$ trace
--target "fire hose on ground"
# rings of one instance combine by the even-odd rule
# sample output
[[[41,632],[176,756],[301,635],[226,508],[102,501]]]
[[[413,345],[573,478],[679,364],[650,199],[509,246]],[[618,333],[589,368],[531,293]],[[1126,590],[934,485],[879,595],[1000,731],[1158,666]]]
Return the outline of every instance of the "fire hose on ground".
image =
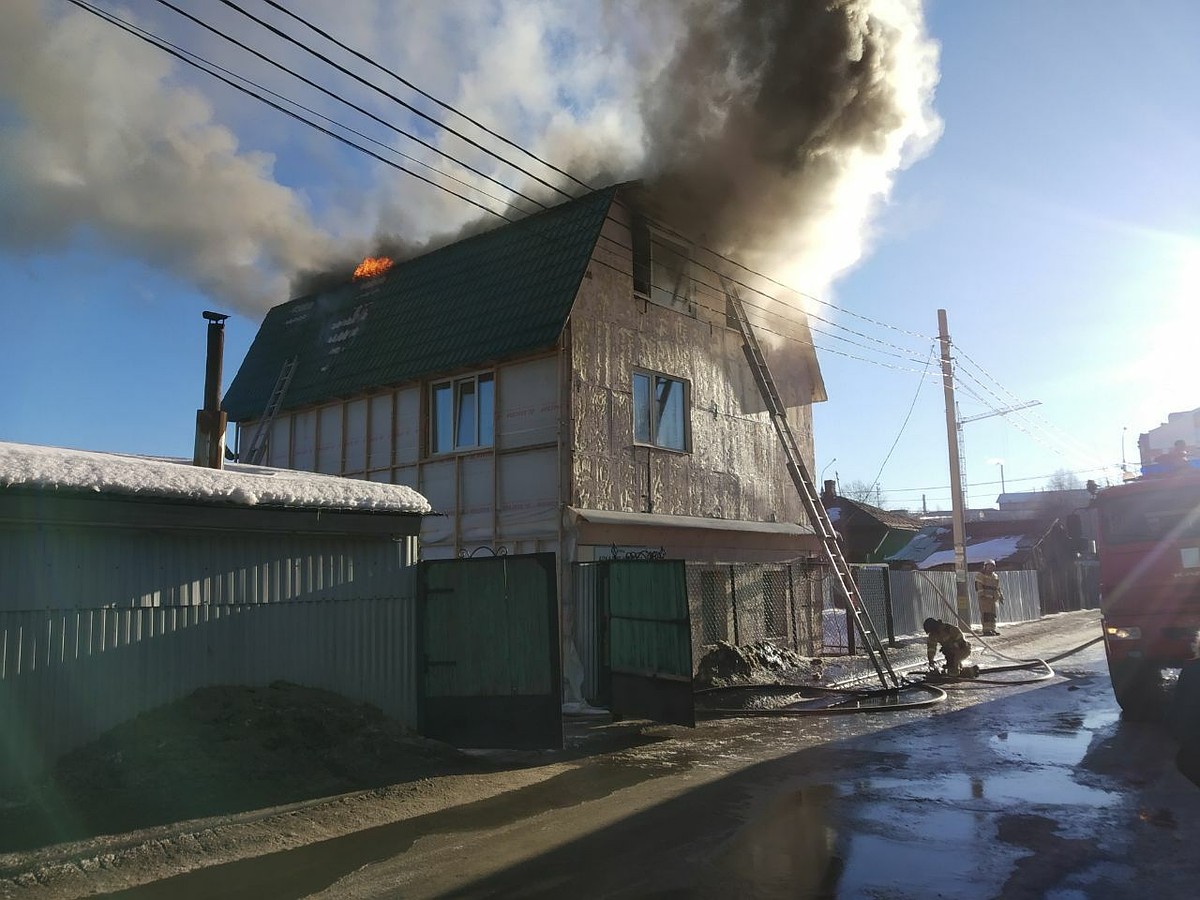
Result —
[[[963,622],[934,582],[927,578],[942,603],[979,643],[997,657],[1011,662],[1006,665],[980,667],[975,677],[957,676],[930,669],[919,663],[895,668],[905,683],[901,688],[857,688],[852,686],[864,680],[862,676],[828,687],[791,684],[778,682],[723,686],[696,691],[697,696],[714,697],[726,693],[734,695],[773,692],[801,696],[784,705],[767,708],[737,708],[715,707],[704,710],[706,716],[731,718],[769,716],[786,717],[891,711],[929,707],[945,700],[948,694],[940,685],[948,686],[978,684],[993,686],[1020,686],[1049,680],[1056,674],[1050,664],[1082,651],[1104,639],[1098,637],[1047,659],[1037,658],[1021,659],[1008,656],[989,643],[967,623]],[[1040,669],[1037,676],[1015,680],[978,677],[985,674],[1018,671]],[[901,697],[906,690],[925,695],[908,699]],[[923,668],[924,672],[918,677],[907,674]]]

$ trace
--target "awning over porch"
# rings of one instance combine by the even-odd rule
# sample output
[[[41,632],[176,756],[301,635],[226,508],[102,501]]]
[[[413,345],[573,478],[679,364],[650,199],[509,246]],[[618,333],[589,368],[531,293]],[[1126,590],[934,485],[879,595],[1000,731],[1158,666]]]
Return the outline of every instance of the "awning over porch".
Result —
[[[820,552],[820,544],[811,528],[794,523],[762,522],[701,517],[606,511],[567,507],[567,527],[574,531],[577,545],[664,547],[669,557],[729,561],[760,561],[788,559]]]

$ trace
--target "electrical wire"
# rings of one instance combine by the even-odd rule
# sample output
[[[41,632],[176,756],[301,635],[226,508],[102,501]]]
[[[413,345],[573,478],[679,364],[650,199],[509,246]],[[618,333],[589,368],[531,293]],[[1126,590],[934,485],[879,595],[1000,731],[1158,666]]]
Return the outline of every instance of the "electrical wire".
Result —
[[[407,138],[414,140],[426,148],[430,149],[452,162],[462,166],[468,170],[498,185],[528,201],[544,208],[544,205],[530,197],[471,166],[465,163],[453,156],[433,146],[427,142],[403,130],[391,125],[385,121],[359,106],[348,101],[328,89],[317,84],[310,79],[306,78],[298,73],[268,58],[263,54],[247,45],[243,42],[237,40],[225,34],[218,29],[181,9],[177,6],[167,0],[158,0],[159,3],[207,30],[262,60],[291,75],[306,84],[339,101],[385,126]],[[772,302],[794,311],[807,318],[810,317],[827,324],[834,328],[839,329],[863,338],[868,341],[892,348],[901,352],[897,353],[889,350],[880,350],[833,333],[824,331],[820,329],[810,329],[817,333],[834,340],[838,340],[848,343],[852,346],[857,346],[863,349],[867,349],[873,352],[881,353],[908,361],[919,361],[919,358],[914,355],[907,349],[872,336],[840,324],[832,322],[811,312],[792,305],[785,300],[779,297],[771,297],[759,289],[747,284],[740,282],[736,282],[741,286],[755,294],[766,298]],[[320,54],[313,51],[309,48],[305,47],[293,37],[266,23],[249,13],[238,5],[227,0],[221,0],[224,4],[235,10],[271,31],[271,32],[284,39],[301,47],[323,61],[340,71],[382,93],[389,98],[400,104],[404,107],[420,114],[432,123],[440,127],[444,124],[416,110],[404,101],[368,82]],[[867,321],[875,321],[868,318],[860,317],[848,310],[843,310],[835,305],[787,287],[780,282],[775,281],[741,264],[713,251],[705,251],[708,252],[713,252],[716,257],[732,265],[745,271],[753,273],[758,277],[763,278],[799,296],[803,296],[859,318],[863,318]],[[336,125],[341,128],[364,139],[383,146],[387,146],[364,134],[340,123],[336,123],[328,117],[314,111],[294,101],[288,100],[277,93],[264,88],[260,85],[256,85],[260,90],[264,90],[281,99],[309,112],[311,114],[316,115],[329,122]],[[470,139],[452,129],[446,128],[449,132],[467,141],[497,159],[501,162],[512,166],[526,175],[539,181],[549,187],[554,188],[553,186],[521,167],[470,140]],[[865,358],[860,356],[831,348],[821,347],[813,342],[812,346],[827,352],[854,360],[866,362],[901,371],[913,371],[904,367],[900,367]],[[453,180],[461,184],[465,187],[469,186],[465,181],[420,161],[410,156],[399,151],[391,151],[415,163]],[[420,92],[420,89],[403,79],[395,73],[385,69],[364,55],[352,50],[345,45],[333,39],[337,45],[361,58],[382,69],[400,80],[407,85]],[[150,38],[155,38],[149,42],[162,49],[166,49],[172,46],[169,42],[163,40],[152,35],[144,29],[139,29]],[[462,113],[452,106],[434,98],[421,92],[423,95],[427,96],[442,106],[462,116],[466,119],[474,124],[479,125],[467,115]],[[519,209],[512,204],[499,199],[480,188],[470,186],[485,196],[496,201],[501,203],[511,209]],[[761,312],[770,315],[776,315],[782,318],[788,318],[782,314],[777,313],[772,310],[768,310],[763,306],[743,301],[746,305],[756,309]],[[296,16],[276,5],[274,5],[294,18],[326,37],[333,38],[310,24],[301,17]],[[208,61],[204,60],[206,64],[241,79],[249,84],[256,84],[256,83],[241,76],[236,75],[230,71]],[[116,15],[107,12],[104,16],[107,20],[115,24],[122,21]],[[484,126],[478,125],[484,128],[491,134],[514,146],[519,146]],[[481,208],[490,213],[494,213],[492,209],[487,209],[480,204],[474,202],[456,193],[450,192],[461,199],[466,199],[474,205]],[[238,89],[250,94],[261,101],[273,106],[275,106],[261,97],[258,97],[244,88],[232,85]],[[724,276],[724,273],[720,272],[714,268],[700,264],[704,268],[720,276]],[[379,160],[378,155],[364,148],[359,147],[357,148]],[[310,126],[314,124],[306,121],[292,113],[285,110],[279,110],[291,115],[295,118],[299,118]],[[767,328],[768,332],[780,337],[787,339],[789,337]],[[344,138],[330,134],[350,146],[355,146],[352,142],[348,142]],[[94,7],[86,7],[89,11],[100,12]],[[566,196],[571,196],[560,189],[555,188],[560,193]],[[606,240],[614,241],[616,240],[607,235],[604,235]],[[626,250],[631,250],[632,248],[622,245],[616,242]],[[513,221],[505,216],[499,216],[506,221]],[[203,58],[195,54],[190,54],[198,59],[203,60]],[[175,48],[181,52],[187,53],[190,51],[183,51],[182,48]],[[409,172],[402,167],[398,167],[400,171]],[[564,171],[552,166],[550,166],[561,173]],[[203,71],[207,71],[201,66],[196,66]],[[179,54],[174,52],[174,54],[178,59]],[[319,126],[315,126],[319,130],[323,130]],[[129,27],[129,22],[124,24]],[[193,62],[189,64],[197,65]],[[578,182],[582,185],[584,182]],[[894,329],[902,331],[902,329]],[[162,43],[155,43],[159,41]]]
[[[1026,411],[1019,409],[1004,409],[994,406],[975,391],[973,395],[994,412],[1008,420],[1009,415],[1019,418],[1032,428],[1038,429],[1046,435],[1046,439],[1057,443],[1060,448],[1054,451],[1065,458],[1068,453],[1091,462],[1097,460],[1092,451],[1080,442],[1066,439],[1039,425],[1026,415]],[[1003,405],[1011,402],[998,394],[967,370],[960,367],[956,370],[960,377],[960,384],[965,379],[987,393]],[[1009,391],[1014,399],[1020,399]]]
[[[1057,473],[1050,473],[1043,475],[1007,478],[1002,482],[998,480],[979,481],[968,484],[967,488],[995,486],[1010,483],[1017,483],[1044,480],[1054,477]],[[951,486],[946,484],[921,487],[899,488],[889,488],[887,493],[917,493],[929,491],[936,491],[949,490]],[[1106,466],[1102,468],[1088,469],[1071,471],[1066,474],[1080,476],[1107,471],[1110,467]]]
[[[219,0],[222,4],[335,69],[345,75],[398,104],[410,112],[463,141],[487,155],[504,163],[567,198],[572,198],[571,194],[508,160],[464,134],[372,82],[367,80],[310,47],[304,42],[249,12],[232,0]],[[510,188],[523,197],[545,208],[545,205]],[[157,0],[165,5],[172,5],[166,0]]]
[[[253,15],[231,0],[220,0],[223,4],[336,69],[483,152],[565,197],[572,195],[517,164],[413,106],[395,95],[366,80],[311,48],[297,38]],[[357,58],[398,80],[407,87],[474,125],[490,135],[513,147],[588,190],[592,189],[587,183],[539,157],[448,103],[438,99],[366,55],[354,49],[295,13],[270,0],[263,0],[267,5],[283,13]],[[860,314],[794,288],[709,248],[704,250],[727,264],[787,291],[874,325],[927,340],[928,335],[897,327]],[[738,286],[761,293],[750,285],[735,281]],[[157,1],[175,8],[166,0]]]
[[[177,58],[186,64],[206,73],[235,89],[296,120],[393,168],[443,191],[509,223],[515,221],[420,174],[355,143],[344,136],[307,119],[297,113],[271,101],[243,85],[204,66],[155,36],[84,0],[66,0],[74,5],[97,16],[145,42]]]
[[[538,156],[519,144],[476,120],[453,105],[439,99],[365,54],[353,48],[305,18],[272,0],[262,0],[266,5],[281,12],[360,60],[395,79],[413,91],[467,121],[481,130],[589,191],[594,190],[592,186],[570,173]],[[394,95],[350,72],[295,38],[255,17],[230,0],[220,0],[227,6],[236,10],[281,37],[421,116],[436,125],[566,197],[572,195],[475,142],[436,119],[421,112]],[[805,298],[872,324],[912,336],[928,339],[928,335],[903,329],[857,313],[788,286],[718,252],[709,248],[703,248],[728,264]]]
[[[69,0],[76,5],[119,27],[138,38],[225,83],[239,91],[309,126],[402,172],[413,176],[507,222],[513,222],[513,219],[424,177],[346,138],[307,119],[293,111],[272,102],[245,85],[250,85],[281,100],[320,118],[352,134],[383,147],[388,146],[366,135],[263,86],[244,76],[239,75],[200,56],[184,49],[138,26],[82,0]],[[853,360],[867,363],[898,371],[918,372],[914,369],[894,365],[833,348],[819,345],[813,341],[807,341],[758,325],[758,329],[778,338]],[[512,204],[435,167],[431,166],[393,148],[387,148],[398,155],[474,190],[510,209],[517,210]],[[862,348],[907,360],[919,358],[879,350],[832,333],[810,328],[819,334]],[[744,305],[764,314],[789,319],[786,315],[751,302],[743,301]],[[747,289],[771,302],[786,306],[787,304],[764,293],[759,289],[746,285]],[[157,1],[199,24],[205,24],[165,0]],[[331,93],[302,76],[296,76],[303,82],[314,86],[326,93]],[[626,250],[631,248],[606,235],[605,239]],[[627,277],[632,273],[607,263],[607,266]],[[238,84],[219,74],[222,71],[246,84]],[[714,306],[705,306],[715,315],[723,315],[723,311]],[[261,57],[262,55],[237,41],[232,42]],[[882,344],[888,344],[865,334],[866,339]],[[221,34],[210,26],[205,26],[211,31]],[[860,334],[852,329],[844,329],[850,332]],[[352,104],[346,104],[356,109],[362,110]],[[721,274],[710,267],[710,271]],[[453,157],[446,157],[457,163]],[[804,310],[796,310],[804,315]]]
[[[191,53],[122,20],[114,14],[103,11],[85,2],[70,1],[76,5],[98,15],[116,25],[203,71],[275,109],[300,121],[400,171],[413,176],[507,222],[514,220],[423,176],[382,157],[378,154],[291,111],[271,102],[261,95],[221,76],[215,70],[222,71],[326,121],[355,135],[383,147],[387,146],[366,135],[279,94]],[[395,132],[431,150],[451,162],[464,168],[539,207],[545,208],[544,204],[419,138],[389,123],[378,116],[287,67],[272,60],[262,53],[187,12],[167,0],[157,0],[160,4],[269,64],[364,115]],[[499,155],[409,104],[405,101],[369,82],[323,55],[306,46],[296,38],[260,19],[230,0],[221,0],[225,5],[260,25],[279,37],[303,49],[330,66],[378,92],[410,111],[465,141],[503,163],[511,166],[531,178],[565,196],[570,197],[569,193]],[[731,279],[737,285],[773,303],[828,325],[889,349],[881,350],[834,333],[808,326],[809,331],[833,340],[838,340],[859,348],[909,361],[915,361],[919,359],[908,349],[829,320],[791,304],[781,297],[771,297],[760,289],[735,279]],[[586,183],[521,148],[518,144],[489,129],[456,108],[426,93],[409,81],[375,62],[365,55],[354,50],[301,17],[269,0],[263,0],[272,7],[284,13],[359,58],[375,66],[445,109],[463,117],[467,121],[515,148],[520,149],[532,158],[585,187]],[[926,335],[893,326],[853,312],[796,289],[708,248],[700,248],[726,263],[791,293],[878,326],[909,335],[926,338]],[[898,371],[918,372],[908,367],[897,366],[800,339],[763,327],[766,332],[782,339],[809,346],[824,352]],[[393,149],[401,157],[474,190],[515,211],[518,207],[439,169],[401,152]],[[770,310],[763,306],[743,300],[744,304],[762,314],[788,318],[785,314]],[[692,262],[719,276],[726,277],[724,272],[694,260]],[[609,235],[602,235],[605,239],[628,251],[633,249],[617,241]],[[719,315],[721,311],[711,306],[706,308]],[[194,60],[203,60],[211,69],[206,68]],[[609,267],[617,271],[622,271],[610,263]],[[184,54],[190,55],[196,59],[189,59]],[[628,277],[630,272],[621,272]]]
[[[918,382],[912,401],[895,439],[885,457],[869,490],[868,495],[878,487],[881,476],[908,424],[923,386],[925,377],[923,372],[922,377]],[[925,371],[927,372],[934,355],[935,345],[931,345]]]
[[[1051,440],[1055,440],[1065,448],[1081,457],[1095,460],[1094,451],[1076,439],[1064,433],[1055,426],[1039,425],[1034,416],[1029,410],[1021,409],[1011,411],[1033,427],[1041,428]],[[981,365],[960,348],[958,354],[960,361],[969,364],[1011,398],[1007,400],[989,389],[980,379],[960,367],[960,374],[965,375],[973,380],[1002,404],[1010,404],[1014,401],[1021,402],[1021,398],[1005,386]]]
[[[477,168],[455,157],[431,143],[389,122],[383,118],[275,60],[177,6],[169,0],[155,1],[224,40],[247,52],[271,66],[287,74],[336,101],[351,108],[393,132],[404,137],[437,154],[443,158],[502,188],[509,191],[541,209],[547,208],[544,204]]]
[[[560,175],[572,181],[589,192],[594,191],[594,187],[548,161],[453,106],[439,99],[375,60],[344,43],[293,11],[272,0],[263,0],[267,5],[292,18],[304,26],[357,58],[398,81],[406,87],[444,109],[458,116],[498,140]],[[556,188],[561,194],[570,195]]]

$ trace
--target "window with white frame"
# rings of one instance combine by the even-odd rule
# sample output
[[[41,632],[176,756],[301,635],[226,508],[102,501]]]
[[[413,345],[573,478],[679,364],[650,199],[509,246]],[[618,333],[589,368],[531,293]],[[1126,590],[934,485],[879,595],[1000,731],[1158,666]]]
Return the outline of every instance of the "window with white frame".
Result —
[[[430,420],[430,452],[445,453],[461,450],[492,446],[494,442],[494,376],[491,372],[435,383],[431,387]]]
[[[634,443],[687,452],[690,448],[690,387],[687,382],[657,373],[636,370],[632,376],[634,423]]]

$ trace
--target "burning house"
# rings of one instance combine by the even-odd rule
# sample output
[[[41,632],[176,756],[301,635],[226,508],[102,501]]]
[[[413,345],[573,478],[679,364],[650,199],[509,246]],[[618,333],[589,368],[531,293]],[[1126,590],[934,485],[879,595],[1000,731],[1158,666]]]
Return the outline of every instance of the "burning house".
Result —
[[[653,217],[646,194],[634,183],[601,190],[492,231],[272,308],[222,402],[237,431],[242,461],[407,485],[424,494],[438,513],[422,522],[422,557],[447,558],[485,546],[515,553],[554,550],[562,565],[609,556],[613,549],[661,549],[671,557],[708,561],[778,561],[818,552],[727,307],[721,276],[740,277],[735,266],[703,252]],[[811,404],[826,397],[805,319],[794,314],[769,320],[774,342],[771,362],[809,465],[812,460]]]
[[[765,350],[802,459],[813,468],[812,404],[826,398],[802,299],[753,270],[819,291],[863,256],[872,216],[886,198],[893,175],[935,141],[941,124],[930,108],[937,55],[912,7],[856,0],[840,4],[698,4],[667,25],[666,55],[638,68],[635,125],[610,142],[578,130],[556,146],[564,177],[588,191],[546,209],[543,195],[518,195],[543,210],[427,252],[310,289],[269,311],[221,406],[237,429],[240,460],[413,486],[442,514],[422,520],[422,558],[437,561],[487,548],[512,554],[555,552],[561,598],[573,598],[579,566],[607,557],[650,552],[698,562],[778,563],[820,551],[743,345],[735,291],[740,291]],[[731,618],[734,641],[803,629],[769,613],[763,595],[793,598],[774,572],[753,571],[736,605],[757,596],[761,613],[751,636]],[[730,617],[705,608],[702,644],[723,637]],[[726,587],[697,594],[733,598],[733,576],[703,571]],[[640,178],[593,191],[576,174],[597,183]]]

